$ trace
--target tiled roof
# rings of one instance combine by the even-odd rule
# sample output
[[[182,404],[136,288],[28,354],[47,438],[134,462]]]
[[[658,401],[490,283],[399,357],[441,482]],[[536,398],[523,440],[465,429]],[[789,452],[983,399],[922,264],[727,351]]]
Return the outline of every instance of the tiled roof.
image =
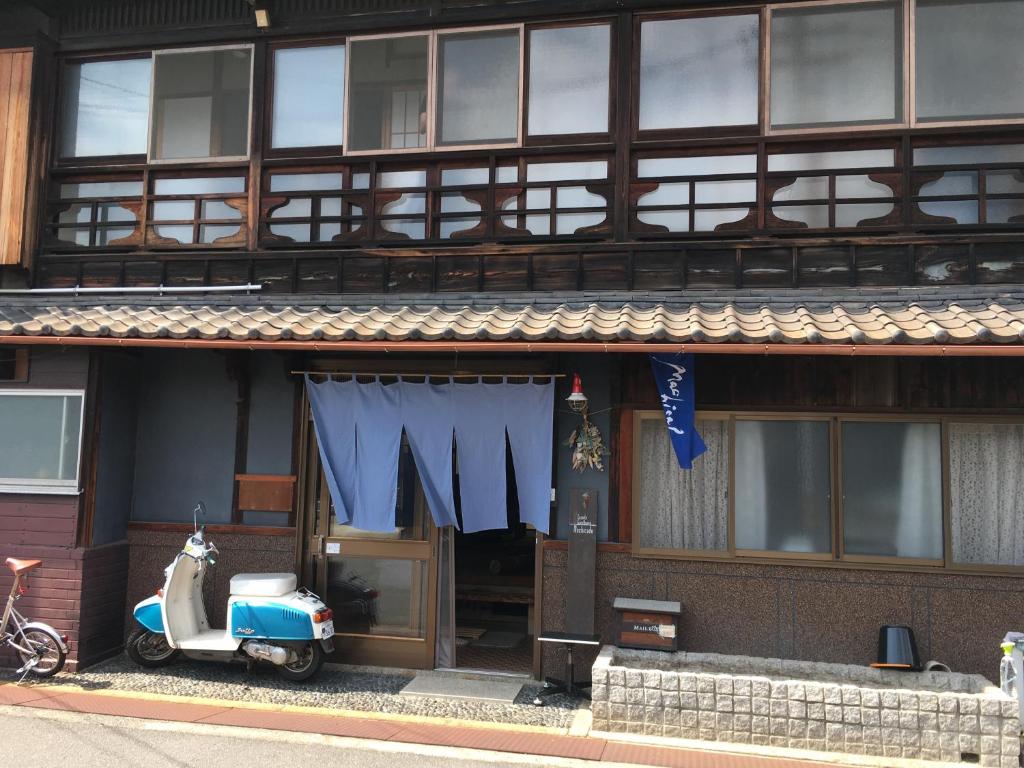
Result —
[[[485,295],[396,297],[336,296],[215,296],[176,298],[164,296],[120,298],[32,296],[0,296],[0,336],[27,336],[316,341],[555,341],[798,344],[1024,344],[1024,289],[960,288],[955,290],[895,289],[885,292],[832,291],[827,295],[806,291],[765,294],[748,293],[513,295]]]

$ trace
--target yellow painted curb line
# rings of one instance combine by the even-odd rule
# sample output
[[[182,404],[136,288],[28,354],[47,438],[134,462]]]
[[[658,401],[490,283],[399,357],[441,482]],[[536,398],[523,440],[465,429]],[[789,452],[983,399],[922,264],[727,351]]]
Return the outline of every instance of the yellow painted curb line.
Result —
[[[0,687],[11,686],[59,693],[81,693],[100,696],[210,706],[232,709],[245,709],[261,711],[319,715],[332,717],[376,720],[412,724],[442,725],[526,733],[568,735],[569,728],[527,725],[415,715],[356,710],[330,709],[305,705],[272,704],[237,700],[194,697],[107,688],[101,689],[87,688],[75,683],[58,684],[34,683],[19,685],[15,683],[0,683]]]

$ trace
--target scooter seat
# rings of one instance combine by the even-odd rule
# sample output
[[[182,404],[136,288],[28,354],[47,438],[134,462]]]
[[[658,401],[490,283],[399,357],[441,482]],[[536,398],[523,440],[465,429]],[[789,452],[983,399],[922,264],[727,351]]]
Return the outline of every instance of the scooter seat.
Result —
[[[294,574],[286,573],[261,573],[257,574],[237,574],[230,579],[230,592],[232,596],[275,597],[282,596],[296,590],[297,586],[297,579]]]

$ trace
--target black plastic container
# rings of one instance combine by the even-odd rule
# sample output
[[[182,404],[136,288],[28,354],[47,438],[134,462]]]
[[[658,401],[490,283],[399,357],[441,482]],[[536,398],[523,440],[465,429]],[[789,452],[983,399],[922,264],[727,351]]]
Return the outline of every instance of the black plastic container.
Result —
[[[899,669],[918,671],[922,668],[913,632],[909,626],[887,625],[880,628],[879,635],[877,660],[871,667]]]

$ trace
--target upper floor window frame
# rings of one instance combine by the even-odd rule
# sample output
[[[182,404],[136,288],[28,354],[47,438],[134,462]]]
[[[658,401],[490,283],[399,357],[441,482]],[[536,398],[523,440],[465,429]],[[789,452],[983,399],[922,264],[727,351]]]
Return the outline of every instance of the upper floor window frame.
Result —
[[[525,93],[525,69],[528,63],[525,53],[526,23],[494,25],[442,28],[394,33],[349,36],[346,40],[346,65],[344,110],[343,155],[349,157],[435,153],[446,153],[479,149],[491,150],[522,147],[524,138]],[[440,123],[439,93],[440,89],[440,38],[462,34],[495,32],[515,30],[518,34],[519,48],[518,97],[515,141],[509,142],[485,142],[450,144],[441,144],[438,135]],[[426,75],[426,138],[424,146],[393,149],[377,149],[355,150],[350,148],[352,90],[351,86],[353,74],[352,57],[354,47],[362,42],[403,38],[408,37],[426,37],[428,42],[428,63]]]
[[[776,12],[806,9],[833,10],[846,6],[882,6],[894,4],[892,0],[809,0],[795,3],[771,3],[765,6],[763,22],[765,44],[761,65],[762,92],[763,92],[761,121],[764,136],[799,136],[813,134],[848,133],[852,131],[873,131],[906,129],[916,127],[913,114],[914,91],[913,74],[913,12],[917,0],[898,0],[895,4],[899,10],[899,18],[902,28],[897,31],[900,48],[897,54],[901,59],[899,69],[903,81],[894,84],[901,89],[900,107],[902,119],[885,122],[821,124],[808,127],[772,127],[772,47]],[[962,120],[950,125],[965,125]]]
[[[282,159],[306,157],[341,157],[344,153],[344,134],[347,121],[348,89],[348,56],[349,38],[345,36],[325,37],[301,39],[277,40],[269,42],[266,48],[266,61],[264,81],[262,85],[263,101],[263,115],[262,134],[263,138],[262,157],[269,159]],[[342,124],[338,125],[339,143],[328,145],[291,147],[274,147],[274,108],[277,95],[277,54],[281,51],[336,47],[344,47],[345,68],[342,101]]]
[[[630,83],[631,89],[630,120],[630,130],[634,141],[643,143],[675,139],[712,138],[755,138],[763,133],[765,105],[768,100],[767,83],[764,74],[766,69],[768,28],[767,6],[747,6],[731,8],[706,8],[698,10],[645,13],[637,13],[633,19]],[[640,104],[642,84],[642,28],[645,23],[664,21],[709,19],[736,16],[757,16],[759,29],[756,83],[757,93],[757,122],[744,125],[725,125],[679,128],[642,129],[640,125]]]
[[[91,167],[113,164],[120,166],[143,166],[170,167],[200,163],[209,164],[236,164],[248,161],[252,155],[253,144],[254,89],[255,61],[257,52],[255,42],[202,46],[196,46],[120,52],[100,56],[68,57],[61,64],[61,81],[55,129],[56,135],[52,151],[52,166],[60,168]],[[202,53],[228,50],[245,50],[249,52],[247,113],[246,122],[246,153],[241,155],[176,158],[158,158],[154,156],[154,111],[157,98],[155,91],[158,56],[194,53]],[[66,156],[62,154],[66,114],[65,92],[68,67],[99,62],[112,62],[138,60],[150,60],[149,87],[147,111],[146,152],[116,155],[98,155]]]
[[[93,155],[64,155],[62,150],[66,138],[64,132],[68,115],[66,98],[70,67],[90,64],[148,60],[150,64],[149,82],[150,92],[147,97],[147,110],[151,109],[152,98],[153,64],[153,50],[131,51],[108,54],[68,57],[62,60],[59,67],[58,90],[55,113],[54,138],[51,151],[52,157],[51,165],[56,167],[101,166],[115,161],[119,165],[143,165],[147,162],[150,137],[150,115],[147,111],[147,127],[145,141],[146,151],[139,153]]]
[[[621,65],[617,41],[621,25],[612,17],[594,17],[574,20],[559,20],[526,24],[523,39],[522,101],[521,124],[522,146],[548,146],[570,144],[592,144],[613,142],[617,134],[617,116],[620,109],[617,76]],[[607,88],[608,120],[606,130],[595,132],[530,134],[529,129],[532,33],[554,30],[604,26],[609,30],[609,46],[607,66]]]
[[[252,154],[253,144],[253,101],[256,48],[255,43],[245,43],[158,49],[152,51],[153,63],[151,78],[149,118],[149,129],[147,139],[147,163],[154,166],[170,166],[200,163],[228,164],[248,161]],[[246,153],[241,155],[171,158],[162,159],[154,157],[154,110],[157,98],[156,91],[157,64],[158,56],[195,53],[204,53],[231,50],[248,50],[249,56],[248,92],[246,127]]]

